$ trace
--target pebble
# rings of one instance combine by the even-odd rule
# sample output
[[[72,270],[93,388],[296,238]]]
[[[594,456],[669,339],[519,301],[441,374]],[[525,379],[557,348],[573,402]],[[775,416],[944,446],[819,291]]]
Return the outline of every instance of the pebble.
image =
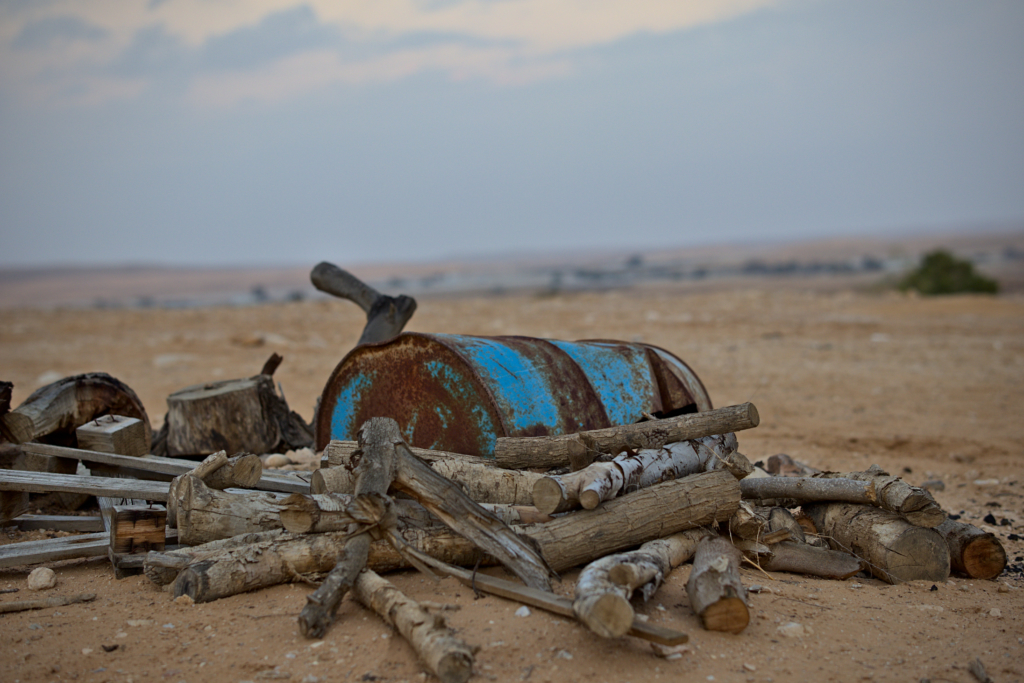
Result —
[[[574,656],[569,652],[565,650],[560,650],[556,656],[561,659],[572,660]]]
[[[83,655],[88,655],[92,653],[93,652],[93,648],[83,648],[81,651]]]
[[[980,479],[972,481],[975,486],[990,486],[997,485],[1000,483],[998,479]]]
[[[1010,589],[1007,585],[1000,583],[997,590],[1000,593],[1009,593]]]
[[[988,613],[989,616],[995,618],[1002,618],[1002,611],[998,608],[992,608]]]
[[[748,671],[752,672],[756,671],[756,667],[754,665],[747,663],[743,663],[743,668]]]
[[[33,570],[29,575],[27,581],[27,587],[31,590],[36,591],[52,589],[56,584],[56,576],[52,569],[45,567],[40,567]]]
[[[155,620],[149,619],[133,619],[128,621],[127,619],[126,624],[131,627],[136,627],[149,626],[153,624]]]
[[[531,612],[529,608],[524,605],[517,609],[514,616],[521,617],[526,617],[530,616]]]
[[[789,622],[778,627],[777,631],[781,636],[791,638],[800,638],[812,633],[810,627],[805,626],[797,622]]]

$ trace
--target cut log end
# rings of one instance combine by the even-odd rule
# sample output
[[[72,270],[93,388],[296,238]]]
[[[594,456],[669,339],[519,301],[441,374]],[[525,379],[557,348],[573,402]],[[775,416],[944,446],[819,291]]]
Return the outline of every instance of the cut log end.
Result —
[[[708,630],[738,634],[743,631],[749,623],[749,611],[743,600],[738,597],[726,597],[707,607],[701,616],[703,625]]]
[[[760,421],[759,414],[754,404],[749,402],[745,404],[747,411],[747,419],[750,424],[752,428],[758,426]]]
[[[532,490],[533,502],[534,506],[543,514],[551,514],[558,511],[565,504],[567,499],[566,492],[560,481],[552,477],[546,477],[537,480]]]
[[[598,492],[591,490],[585,490],[580,493],[580,503],[583,508],[589,510],[597,508],[602,501],[602,499]]]
[[[574,610],[581,621],[596,634],[605,638],[616,638],[625,635],[631,628],[634,618],[634,611],[628,600],[619,594],[611,593],[604,593],[592,599],[587,598],[575,601]]]
[[[964,549],[962,559],[965,573],[974,578],[985,580],[994,579],[1002,573],[1006,565],[1007,559],[1005,551],[1000,542],[992,534],[972,539]]]
[[[464,683],[471,677],[472,673],[473,660],[469,655],[463,652],[450,652],[442,656],[438,662],[437,677],[443,683]]]

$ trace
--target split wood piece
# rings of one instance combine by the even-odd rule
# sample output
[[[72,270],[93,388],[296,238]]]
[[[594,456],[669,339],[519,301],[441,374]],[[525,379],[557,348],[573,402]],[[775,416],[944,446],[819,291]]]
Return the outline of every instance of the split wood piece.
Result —
[[[319,290],[337,297],[347,299],[357,304],[366,313],[367,321],[357,345],[383,342],[399,335],[415,311],[417,306],[415,299],[405,295],[393,297],[380,293],[348,272],[329,262],[322,262],[313,268],[310,276],[312,284]]]
[[[739,483],[732,475],[722,470],[691,475],[681,479],[665,482],[609,501],[595,510],[577,512],[559,517],[548,523],[525,528],[521,532],[540,544],[544,557],[555,571],[561,571],[599,558],[614,552],[695,527],[707,527],[730,518],[740,503]]]
[[[353,504],[368,511],[384,503],[390,503],[387,493],[396,476],[397,465],[395,453],[395,441],[401,440],[395,420],[374,418],[360,426],[358,437],[362,455],[355,468],[356,480]],[[298,619],[300,630],[306,638],[321,638],[333,621],[337,608],[345,594],[354,584],[360,572],[365,568],[372,538],[367,529],[348,538],[337,563],[317,590],[307,596],[307,602]],[[394,523],[394,511],[385,504],[374,521],[381,521],[385,514]]]
[[[295,535],[282,531],[268,532],[264,540],[210,553],[202,553],[203,546],[160,554],[154,553],[152,569],[147,569],[147,576],[158,576],[162,582],[171,574],[175,574],[173,596],[189,595],[195,602],[206,602],[248,591],[299,580],[303,574],[329,571],[336,566],[349,538],[346,532]],[[406,529],[397,532],[408,546],[424,554],[447,563],[472,567],[477,563],[491,565],[497,562],[482,553],[472,542],[444,528]],[[382,573],[410,567],[410,563],[385,540],[371,543],[366,567]],[[167,565],[165,573],[156,571],[158,564]]]
[[[93,601],[96,597],[96,593],[86,593],[72,596],[54,596],[27,600],[7,602],[0,603],[0,613],[11,613],[15,612],[64,606],[72,604],[88,602]]]
[[[282,527],[280,515],[282,500],[286,495],[269,492],[242,491],[228,492],[209,488],[200,478],[188,475],[181,477],[178,481],[174,503],[179,542],[185,545],[198,545],[247,533],[277,529]]]
[[[774,501],[783,500],[800,505],[811,502],[835,501],[874,505],[878,503],[873,481],[848,478],[771,477],[767,478],[744,478],[740,483],[742,494],[745,499],[765,501]]]
[[[146,444],[151,437],[150,422],[142,403],[131,388],[106,373],[90,373],[67,377],[36,390],[23,403],[0,418],[5,432],[14,443],[22,443],[40,439],[59,445],[76,445],[75,428],[103,415],[116,414],[139,419],[144,425]]]
[[[760,568],[770,571],[782,571],[842,580],[854,575],[865,569],[865,563],[856,557],[846,552],[816,547],[802,543],[788,541],[769,546],[770,554],[759,559]]]
[[[0,470],[0,491],[25,491],[37,493],[64,492],[78,493],[115,498],[133,498],[164,502],[168,496],[168,484],[161,482],[154,482],[126,479],[16,471],[12,470]]]
[[[150,445],[144,423],[136,418],[109,414],[97,418],[75,429],[78,447],[83,450],[98,451],[132,457],[142,456],[148,453]]]
[[[34,541],[28,541],[0,546],[0,568],[86,557],[106,556],[109,546],[109,535],[106,531],[86,534]]]
[[[116,505],[111,508],[110,522],[110,550],[113,556],[164,550],[166,538],[165,526],[167,510],[162,506],[124,506]]]
[[[572,601],[562,596],[549,592],[535,589],[483,573],[478,573],[450,566],[437,569],[458,579],[465,586],[510,600],[522,603],[566,617],[576,618]],[[672,648],[687,643],[689,639],[687,634],[674,630],[635,619],[626,634]]]
[[[540,477],[532,489],[533,504],[543,513],[551,514],[577,508],[594,509],[602,502],[613,499],[623,493],[648,487],[666,480],[676,479],[699,472],[721,468],[736,449],[736,438],[732,433],[673,443],[658,449],[643,449],[634,455],[623,453],[609,462],[593,463],[585,468],[568,474]]]
[[[408,642],[429,671],[443,683],[464,683],[472,676],[473,662],[473,649],[450,633],[442,616],[430,613],[417,602],[409,598],[372,570],[366,569],[359,574],[353,587],[353,595],[362,604],[375,612],[389,625],[395,628]]]
[[[634,590],[640,588],[645,602],[656,591],[670,571],[692,557],[697,544],[712,531],[701,529],[691,529],[643,544],[638,550],[606,556],[587,565],[580,574],[575,589],[575,598],[572,604],[576,617],[597,635],[607,638],[615,638],[626,634],[636,618],[630,599]]]
[[[874,504],[883,509],[898,513],[913,525],[923,527],[936,527],[946,519],[947,515],[941,508],[927,490],[909,484],[898,477],[890,475],[877,465],[872,465],[867,471],[848,473],[824,473],[818,476],[826,478],[846,478],[873,483],[877,500]]]
[[[755,506],[745,500],[740,502],[737,509],[728,521],[728,530],[730,535],[747,540],[760,541],[768,531],[768,518],[770,514],[770,508]]]
[[[806,543],[805,534],[803,528],[788,509],[780,507],[774,507],[769,512],[767,530],[769,535],[783,531],[789,531],[789,537],[795,542],[800,543]],[[766,540],[770,545],[772,541]]]
[[[951,568],[972,578],[985,580],[997,578],[1004,571],[1007,561],[1006,552],[999,540],[994,535],[969,524],[948,519],[935,529],[944,538],[949,550]]]
[[[587,464],[603,453],[616,455],[625,450],[658,449],[669,443],[734,432],[756,427],[760,420],[754,404],[745,403],[740,405],[645,422],[577,433],[569,435],[530,437],[498,437],[495,450],[495,462],[498,466],[510,469],[523,469],[533,467],[547,467],[570,466],[573,462]]]
[[[159,481],[170,481],[175,477],[191,472],[195,469],[196,463],[187,460],[147,455],[135,457],[27,442],[20,447],[25,454],[45,457],[49,460],[73,461],[78,460],[89,463],[90,470],[97,464],[106,467],[105,471],[135,478],[144,478]],[[229,465],[234,458],[239,458],[238,463],[224,473],[225,478],[229,471],[232,475],[228,481],[220,482],[217,477],[206,480],[207,485],[216,488],[240,487],[291,493],[307,493],[310,485],[298,477],[278,473],[262,471],[262,462],[258,463],[261,473],[256,483],[249,484],[256,466],[250,454],[239,454],[228,459]]]
[[[739,633],[745,629],[750,620],[746,591],[742,585],[738,571],[742,558],[740,552],[723,537],[702,539],[695,551],[692,570],[686,586],[692,610],[701,617],[705,630]]]
[[[826,538],[833,549],[847,551],[864,560],[873,575],[890,583],[915,580],[946,581],[950,570],[950,554],[943,536],[933,529],[913,525],[896,513],[872,507],[846,503],[818,503],[804,506],[803,510],[814,523],[820,535]]]
[[[43,515],[29,514],[24,514],[12,520],[11,524],[22,531],[41,530],[47,530],[90,533],[102,531],[104,527],[102,518],[98,516]]]
[[[766,467],[767,472],[775,476],[786,477],[807,477],[821,472],[821,471],[806,464],[795,460],[787,454],[778,454],[768,457]]]

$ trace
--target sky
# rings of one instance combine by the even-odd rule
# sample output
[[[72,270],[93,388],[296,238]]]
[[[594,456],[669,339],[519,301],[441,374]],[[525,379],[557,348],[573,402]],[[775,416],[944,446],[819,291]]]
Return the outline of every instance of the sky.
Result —
[[[0,0],[0,267],[56,265],[303,265],[325,260],[349,264],[575,250],[645,250],[683,246],[1024,225],[1024,2],[1017,0],[227,0]]]

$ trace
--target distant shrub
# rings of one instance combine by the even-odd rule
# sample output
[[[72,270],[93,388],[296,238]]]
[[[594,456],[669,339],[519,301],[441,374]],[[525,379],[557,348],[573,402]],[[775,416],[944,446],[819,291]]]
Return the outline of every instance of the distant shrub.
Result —
[[[905,276],[899,284],[899,288],[904,291],[912,289],[924,295],[935,295],[971,292],[995,294],[998,290],[998,283],[994,280],[986,277],[975,272],[973,264],[968,261],[959,259],[946,250],[939,249],[925,255],[919,267]]]

